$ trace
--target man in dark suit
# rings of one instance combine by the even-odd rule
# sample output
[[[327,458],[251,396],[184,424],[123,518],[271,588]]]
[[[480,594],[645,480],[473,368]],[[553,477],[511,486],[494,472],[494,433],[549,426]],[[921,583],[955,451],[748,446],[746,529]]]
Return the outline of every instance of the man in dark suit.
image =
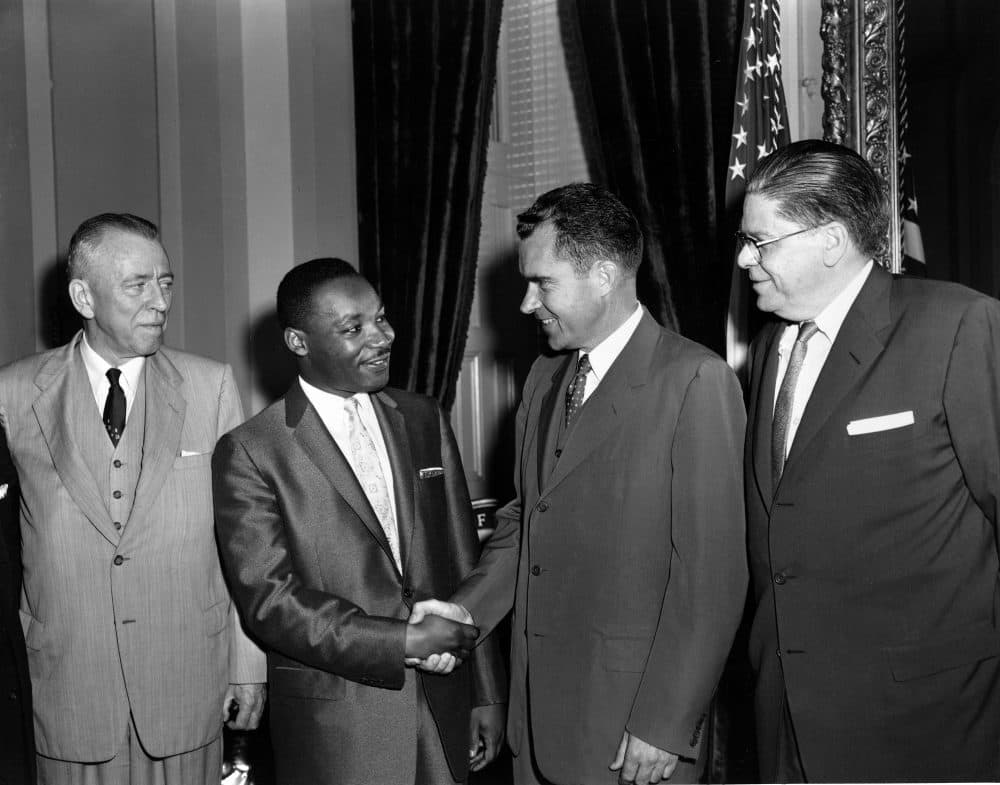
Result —
[[[21,624],[18,612],[21,578],[17,475],[9,451],[4,431],[0,427],[0,738],[4,739],[0,747],[0,785],[26,785],[35,781],[33,730],[30,681]]]
[[[525,384],[516,421],[516,498],[499,512],[497,528],[475,570],[452,599],[466,609],[483,630],[491,630],[513,606],[510,719],[508,729],[517,783],[553,783],[696,782],[705,716],[743,610],[747,582],[740,452],[746,419],[739,384],[724,362],[705,348],[659,326],[636,300],[636,272],[642,257],[642,237],[636,218],[612,194],[592,184],[572,184],[544,194],[518,220],[520,271],[528,286],[520,311],[535,318],[555,354],[538,357]]]
[[[267,648],[271,702],[270,715],[278,781],[284,785],[307,783],[432,785],[465,780],[471,762],[476,769],[493,757],[502,740],[505,688],[496,653],[490,645],[477,648],[468,666],[447,677],[423,674],[404,665],[440,651],[466,658],[478,634],[476,628],[431,615],[407,624],[413,601],[452,592],[475,562],[477,542],[471,507],[454,436],[440,408],[432,398],[386,387],[393,333],[374,288],[344,260],[316,259],[292,269],[278,286],[277,309],[287,347],[296,356],[300,375],[286,396],[222,439],[213,458],[218,537],[234,593],[249,628]]]
[[[1000,780],[1000,652],[997,535],[1000,459],[1000,303],[958,285],[892,276],[875,264],[889,219],[879,179],[864,159],[843,147],[812,140],[795,143],[766,158],[749,180],[741,225],[739,263],[751,279],[759,308],[782,319],[764,329],[753,344],[746,472],[749,542],[756,607],[751,634],[751,661],[757,673],[756,710],[763,781]]]

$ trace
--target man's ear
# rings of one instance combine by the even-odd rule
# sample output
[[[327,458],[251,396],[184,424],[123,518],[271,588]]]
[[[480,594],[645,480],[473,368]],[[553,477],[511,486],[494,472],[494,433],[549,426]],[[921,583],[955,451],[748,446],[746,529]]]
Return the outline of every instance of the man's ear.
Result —
[[[602,295],[610,293],[616,289],[622,273],[621,269],[615,262],[608,260],[601,260],[594,263],[591,269],[591,273],[597,282]]]
[[[88,283],[82,279],[77,278],[70,281],[68,287],[69,298],[76,311],[85,319],[94,319],[94,313],[93,294]]]
[[[308,345],[306,336],[304,332],[296,328],[290,327],[286,327],[283,336],[286,347],[294,354],[300,357],[304,357],[308,355]]]
[[[833,221],[823,228],[824,252],[824,265],[828,267],[835,267],[847,257],[852,245],[849,233],[845,225],[838,221]]]

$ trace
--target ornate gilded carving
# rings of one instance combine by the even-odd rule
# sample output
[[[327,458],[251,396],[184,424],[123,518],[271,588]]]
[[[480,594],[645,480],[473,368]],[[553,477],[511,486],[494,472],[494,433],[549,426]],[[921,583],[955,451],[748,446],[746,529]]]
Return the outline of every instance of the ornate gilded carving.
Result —
[[[848,88],[849,73],[848,66],[850,49],[848,25],[849,15],[849,0],[823,0],[820,34],[825,46],[822,58],[823,73],[821,90],[824,102],[823,128],[825,140],[853,147],[850,130],[850,109],[851,93]]]
[[[893,0],[823,0],[821,34],[824,44],[823,66],[824,138],[854,148],[864,155],[883,181],[893,216],[899,214],[899,154],[900,146],[896,88],[897,68],[897,8]],[[897,272],[901,264],[901,235],[897,220],[891,220],[886,240],[887,252],[878,262]]]

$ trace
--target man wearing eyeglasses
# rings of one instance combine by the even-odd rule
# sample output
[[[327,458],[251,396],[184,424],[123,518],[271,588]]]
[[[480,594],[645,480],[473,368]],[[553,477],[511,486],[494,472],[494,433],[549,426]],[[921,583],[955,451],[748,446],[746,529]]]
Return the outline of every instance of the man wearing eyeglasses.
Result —
[[[751,347],[751,382],[746,457],[748,540],[756,604],[749,653],[757,674],[756,709],[761,781],[1000,780],[1000,653],[997,533],[1000,495],[1000,302],[957,285],[892,276],[873,262],[880,254],[889,218],[879,179],[864,159],[845,148],[816,140],[792,144],[765,159],[749,180],[738,242],[738,263],[750,277],[759,308],[782,319],[764,328]]]

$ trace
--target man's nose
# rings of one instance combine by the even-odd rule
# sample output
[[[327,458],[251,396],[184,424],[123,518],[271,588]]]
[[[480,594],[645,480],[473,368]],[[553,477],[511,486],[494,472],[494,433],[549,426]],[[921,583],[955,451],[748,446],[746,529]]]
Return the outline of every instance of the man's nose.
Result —
[[[169,309],[170,301],[170,293],[162,287],[158,281],[153,281],[151,284],[151,292],[148,304],[150,308],[161,312],[165,312]]]
[[[533,287],[529,285],[523,298],[520,305],[520,312],[523,314],[528,315],[534,312],[539,306],[539,301]]]
[[[744,270],[757,265],[757,261],[753,250],[750,245],[744,245],[738,252],[736,258],[737,265]]]

